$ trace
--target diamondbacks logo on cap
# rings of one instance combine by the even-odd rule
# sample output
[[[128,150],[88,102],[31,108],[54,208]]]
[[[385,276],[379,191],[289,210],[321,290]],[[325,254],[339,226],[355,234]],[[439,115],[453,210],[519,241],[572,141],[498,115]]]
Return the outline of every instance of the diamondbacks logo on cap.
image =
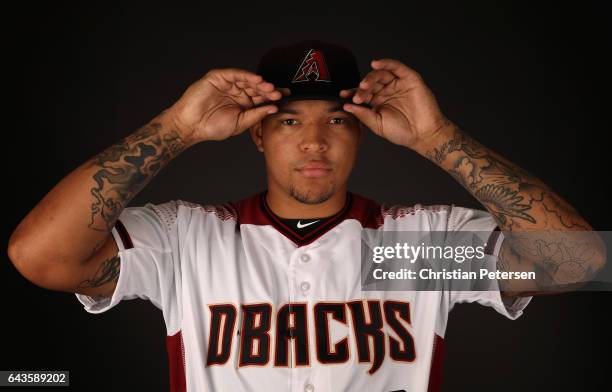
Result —
[[[310,49],[302,61],[291,83],[299,82],[316,81],[331,82],[331,78],[322,52],[314,49]]]

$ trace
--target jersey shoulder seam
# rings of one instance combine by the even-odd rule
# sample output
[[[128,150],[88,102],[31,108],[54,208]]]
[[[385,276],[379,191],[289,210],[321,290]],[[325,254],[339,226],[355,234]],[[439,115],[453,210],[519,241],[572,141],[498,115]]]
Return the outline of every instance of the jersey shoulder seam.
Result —
[[[237,220],[237,215],[236,211],[229,203],[217,204],[203,204],[181,200],[177,200],[177,206],[182,207],[193,210],[197,210],[202,213],[207,214],[215,214],[219,219],[223,221],[232,220]]]
[[[392,219],[396,219],[401,218],[418,213],[424,212],[439,213],[447,213],[453,208],[449,205],[431,204],[433,205],[425,205],[418,203],[413,206],[381,204],[381,215],[383,220],[387,217],[391,217]]]

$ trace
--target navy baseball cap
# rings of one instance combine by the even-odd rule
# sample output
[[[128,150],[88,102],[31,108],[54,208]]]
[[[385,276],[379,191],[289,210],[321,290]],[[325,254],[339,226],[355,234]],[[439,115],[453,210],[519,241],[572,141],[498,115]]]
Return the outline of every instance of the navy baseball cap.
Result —
[[[340,97],[339,92],[344,89],[356,88],[362,79],[360,74],[356,59],[351,50],[341,46],[317,40],[305,40],[293,44],[275,47],[266,52],[262,57],[257,68],[257,74],[261,75],[264,80],[274,84],[275,88],[286,88],[290,89],[290,95],[285,95],[279,100],[263,102],[257,106],[273,103],[277,104],[297,100],[332,100],[344,103],[350,103],[350,99]]]

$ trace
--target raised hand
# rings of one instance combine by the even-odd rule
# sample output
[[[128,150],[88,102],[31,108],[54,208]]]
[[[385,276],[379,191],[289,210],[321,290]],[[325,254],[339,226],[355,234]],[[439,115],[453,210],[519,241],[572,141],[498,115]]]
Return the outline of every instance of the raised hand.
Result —
[[[277,106],[270,104],[258,107],[254,106],[267,101],[281,99],[282,93],[275,89],[274,85],[263,80],[261,76],[245,70],[232,68],[211,70],[199,80],[189,86],[178,101],[168,109],[176,127],[188,144],[194,144],[201,141],[222,140],[241,133],[268,115],[277,111]]]
[[[367,74],[357,87],[349,90],[342,90],[339,95],[344,98],[352,98],[353,105],[348,103],[344,105],[344,110],[354,114],[357,118],[375,133],[393,143],[415,149],[430,140],[444,127],[450,124],[449,120],[443,115],[432,92],[426,85],[420,75],[415,71],[397,60],[391,59],[381,59],[370,62],[373,70]],[[369,109],[364,104],[371,106]]]

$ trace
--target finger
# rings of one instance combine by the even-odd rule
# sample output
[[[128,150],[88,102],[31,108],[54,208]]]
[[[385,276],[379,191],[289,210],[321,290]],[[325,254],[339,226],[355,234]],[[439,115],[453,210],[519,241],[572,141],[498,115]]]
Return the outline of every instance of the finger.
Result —
[[[241,88],[248,96],[251,100],[253,105],[258,105],[264,102],[269,101],[274,101],[279,99],[283,96],[278,90],[274,90],[271,83],[266,84],[271,87],[262,89],[257,87],[261,87],[264,82],[260,84],[254,84],[247,82],[239,81],[234,84]],[[269,90],[272,89],[272,91],[266,92],[261,90]]]
[[[220,69],[211,71],[212,75],[217,80],[216,84],[218,88],[235,97],[240,97],[244,98],[259,94],[265,95],[271,93],[270,95],[266,95],[272,100],[275,100],[279,98],[279,93],[274,93],[275,89],[273,84],[263,80],[261,76],[248,71],[234,68],[229,68],[225,69]],[[250,88],[254,90],[250,94],[246,92],[246,88]]]
[[[393,74],[393,73],[389,71],[384,69],[379,69],[381,70],[376,70],[372,71],[366,75],[360,83],[359,88],[367,88],[374,85],[378,83],[385,85],[389,83],[394,80],[397,76]]]
[[[380,92],[378,94],[374,95],[374,96],[369,103],[372,107],[376,107],[380,105],[385,103],[391,96],[391,95],[384,94]]]
[[[235,133],[233,134],[238,134],[249,128],[269,115],[276,112],[279,109],[274,105],[264,105],[266,106],[257,107],[249,109],[240,113],[238,117]]]
[[[268,102],[275,101],[281,98],[280,96],[276,95],[272,97],[271,97],[267,95],[260,95],[252,97],[251,98],[251,99],[254,105],[259,105],[262,103]]]
[[[389,71],[383,70],[376,70],[369,73],[360,83],[353,97],[353,102],[358,103],[369,103],[372,98],[388,84],[392,82],[398,78]]]
[[[340,91],[340,96],[344,98],[349,98],[353,96],[357,90],[357,88],[353,88],[351,89],[345,89]]]
[[[276,91],[273,84],[268,82],[252,83],[243,81],[239,81],[234,84],[244,90],[251,96],[255,95],[264,94]]]
[[[254,106],[256,106],[264,102],[272,100],[262,95],[250,95],[250,98]]]
[[[401,78],[420,77],[420,76],[416,71],[397,60],[385,58],[385,59],[372,60],[371,65],[373,69],[380,70],[386,70]]]
[[[217,75],[226,81],[230,83],[235,83],[239,81],[254,83],[258,83],[263,80],[262,76],[246,70],[235,68],[224,68],[215,70]]]
[[[276,90],[280,91],[283,96],[287,96],[291,95],[291,90],[288,88],[279,88]]]
[[[242,86],[246,86],[246,82],[240,82],[232,83],[222,78],[218,78],[214,83],[217,88],[222,91],[234,97],[239,97],[244,98],[248,96],[248,94],[246,91],[246,87],[240,87]]]
[[[372,104],[376,105],[379,103],[375,101],[385,100],[389,97],[392,96],[397,93],[399,87],[397,83],[400,79],[395,79],[394,81],[384,86],[381,90],[377,92],[372,100]]]
[[[352,97],[352,101],[357,104],[369,103],[372,98],[373,98],[373,94],[370,91],[358,89],[354,96]]]
[[[279,99],[283,96],[281,92],[277,91],[271,91],[273,92],[266,93],[265,96],[270,99],[274,100],[278,100]]]
[[[367,85],[365,81],[360,84],[360,89],[365,90],[375,94],[379,92],[387,85],[379,82],[368,82]]]
[[[277,88],[274,92],[257,95],[252,97],[254,105],[259,105],[259,104],[267,102],[271,100],[277,100],[283,97],[291,95],[291,92],[289,88]]]
[[[262,91],[272,91],[274,90],[274,86],[272,83],[264,81],[259,82],[255,83],[247,81],[238,81],[234,83],[239,87],[242,88],[251,88]]]
[[[378,93],[382,91],[386,87],[381,83],[377,83],[371,84],[364,88],[361,87],[365,83],[360,83],[360,88],[356,90],[355,94],[353,96],[353,102],[358,103],[369,103],[376,97]]]
[[[364,106],[356,105],[347,103],[343,105],[343,109],[348,112],[353,114],[356,118],[377,134],[380,134],[381,130],[380,121],[380,115],[373,110]]]
[[[263,96],[256,96],[251,98],[253,102],[254,105],[256,106],[264,102],[265,102],[270,100]]]
[[[277,90],[265,93],[266,92],[263,93],[252,88],[248,87],[243,90],[245,91],[247,95],[253,99],[256,97],[268,98],[270,100],[277,100],[281,98],[282,96],[281,92],[277,91]]]
[[[256,96],[260,94],[258,91],[253,88],[249,87],[241,87],[239,84],[238,87],[242,88],[248,95],[252,97]]]

